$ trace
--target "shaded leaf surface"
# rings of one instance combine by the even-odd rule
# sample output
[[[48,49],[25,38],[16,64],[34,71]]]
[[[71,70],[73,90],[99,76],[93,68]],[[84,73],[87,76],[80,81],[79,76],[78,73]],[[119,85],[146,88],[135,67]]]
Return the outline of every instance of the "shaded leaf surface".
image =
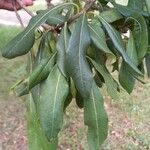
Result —
[[[61,32],[57,42],[57,48],[58,52],[57,57],[58,55],[57,61],[59,69],[60,69],[64,76],[66,76],[66,52],[68,48],[68,44],[69,42],[70,36],[69,32],[67,28],[67,24],[66,23],[62,31]]]
[[[107,90],[110,96],[114,99],[118,99],[118,90],[117,92],[118,87],[117,83],[116,83],[111,75],[107,69],[105,65],[104,67],[104,63],[103,65],[99,60],[99,62],[91,59],[92,58],[89,58],[95,68],[103,77],[105,81],[107,88]]]
[[[40,119],[41,125],[43,130],[49,141],[53,140],[57,140],[57,137],[59,132],[62,127],[63,121],[63,117],[64,103],[68,95],[69,89],[68,84],[66,80],[62,74],[60,72],[57,66],[57,64],[50,73],[48,77],[41,85],[40,93],[39,108],[38,108]]]
[[[26,54],[32,47],[34,43],[35,37],[34,33],[35,29],[47,20],[47,18],[59,10],[67,6],[69,6],[74,5],[71,3],[65,3],[56,6],[50,9],[46,10],[44,10],[40,13],[33,17],[32,18],[29,23],[29,24],[26,29],[13,39],[6,45],[2,51],[2,53],[3,57],[10,58],[12,58]]]
[[[142,76],[142,74],[133,62],[126,53],[125,51],[126,51],[123,44],[121,36],[115,28],[114,28],[101,17],[100,18],[99,16],[100,20],[105,28],[111,39],[117,51],[122,55],[123,59],[126,63],[129,67],[130,66],[133,71],[138,74]]]
[[[108,120],[107,115],[104,109],[103,98],[101,95],[99,90],[95,82],[93,82],[91,92],[90,97],[86,99],[84,99],[84,119],[85,125],[89,126],[88,127],[88,131],[87,135],[88,139],[89,150],[99,150],[100,148],[100,147],[106,138],[107,136]]]
[[[90,36],[87,23],[86,16],[84,13],[78,20],[75,26],[75,30],[73,32],[69,41],[69,43],[67,53],[67,68],[68,72],[73,79],[75,84],[75,85],[80,93],[83,97],[87,97],[91,94],[90,93],[92,82],[92,74],[85,57],[86,51],[88,48],[90,44]]]

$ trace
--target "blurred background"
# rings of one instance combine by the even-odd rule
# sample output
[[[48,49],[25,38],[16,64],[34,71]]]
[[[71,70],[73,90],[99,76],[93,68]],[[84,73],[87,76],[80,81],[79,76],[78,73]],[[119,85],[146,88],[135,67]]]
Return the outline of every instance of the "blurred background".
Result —
[[[123,89],[120,94],[120,99],[116,101],[112,100],[107,94],[105,86],[102,90],[104,97],[105,101],[105,105],[109,118],[109,134],[107,139],[103,146],[103,150],[150,150],[150,80],[149,81],[146,76],[146,84],[143,85],[137,82],[134,92],[129,96]],[[26,61],[27,61],[25,56],[16,58],[12,60],[6,60],[0,56],[0,150],[27,150],[27,144],[26,123],[24,98],[19,98],[15,96],[16,95],[9,90],[15,82],[26,77]],[[83,116],[83,110],[78,109],[73,99],[73,101],[67,110],[66,116],[65,114],[64,119],[64,125],[62,130],[59,136],[60,136],[59,150],[82,150],[86,148],[86,128],[84,127]],[[3,10],[0,10],[0,49],[9,41],[22,30],[16,17],[15,13]],[[29,7],[30,10],[35,12],[37,10],[46,8],[46,4],[44,0],[36,0],[33,6]],[[18,12],[21,16],[25,25],[27,25],[30,17],[27,13],[22,10]],[[119,3],[126,5],[127,0],[118,0]]]

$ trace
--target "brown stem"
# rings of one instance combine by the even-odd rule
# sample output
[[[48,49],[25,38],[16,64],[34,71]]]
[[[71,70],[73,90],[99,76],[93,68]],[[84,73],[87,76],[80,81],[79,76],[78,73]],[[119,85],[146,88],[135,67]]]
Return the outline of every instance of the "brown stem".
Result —
[[[95,2],[97,0],[88,0],[85,5],[82,11],[75,15],[70,18],[67,22],[69,24],[73,22],[78,18],[85,12],[89,11],[89,10]],[[61,24],[53,29],[57,30],[55,31],[60,30],[58,29],[64,26],[64,23]]]
[[[15,6],[15,3],[11,3],[13,4],[13,8],[17,18],[22,28],[26,28],[25,27],[21,18],[21,17],[18,12]]]
[[[50,8],[52,6],[51,1],[53,0],[45,0],[47,4],[47,8]]]
[[[25,7],[25,6],[20,0],[16,0],[17,2],[21,7],[23,9],[32,17],[36,15],[31,11]]]

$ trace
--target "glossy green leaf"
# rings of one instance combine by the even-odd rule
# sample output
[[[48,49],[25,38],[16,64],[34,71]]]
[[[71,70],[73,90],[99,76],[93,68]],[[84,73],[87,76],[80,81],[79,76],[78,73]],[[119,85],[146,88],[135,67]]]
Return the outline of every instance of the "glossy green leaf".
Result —
[[[122,55],[123,59],[130,68],[136,73],[142,76],[143,76],[143,75],[136,66],[130,58],[126,53],[125,51],[126,51],[124,46],[122,40],[121,36],[117,30],[108,23],[100,16],[99,18],[105,28],[113,43],[117,51]]]
[[[148,48],[148,31],[146,22],[143,16],[140,15],[136,13],[137,14],[135,14],[132,16],[128,18],[127,17],[127,21],[129,20],[133,20],[135,23],[133,31],[133,34],[134,38],[137,51],[138,55],[138,60],[140,64],[141,62],[142,61],[144,57],[147,52]]]
[[[123,18],[123,17],[117,10],[113,8],[113,9],[108,10],[101,12],[101,15],[108,23],[112,23]]]
[[[48,17],[48,20],[47,18],[46,23],[52,26],[56,26],[56,25],[64,23],[66,21],[67,21],[68,18],[65,16],[59,14],[55,14],[53,15]]]
[[[95,82],[93,82],[90,97],[86,99],[84,99],[84,119],[85,125],[89,126],[88,127],[88,131],[87,136],[88,140],[89,150],[100,150],[100,148],[102,144],[106,138],[107,136],[108,124],[108,120],[107,115],[105,111],[103,102],[103,98]]]
[[[51,26],[55,26],[63,23],[68,19],[67,16],[61,14],[63,13],[59,11],[62,9],[64,8],[62,8],[58,10],[52,14],[48,16],[47,21],[46,19],[46,24],[50,25]],[[38,9],[37,14],[43,13],[43,10],[39,10]]]
[[[69,41],[69,43],[67,53],[67,70],[74,82],[76,87],[80,93],[83,97],[87,97],[91,94],[90,93],[92,82],[92,73],[88,65],[88,63],[85,56],[87,50],[89,46],[91,41],[90,38],[89,30],[86,16],[84,13],[78,20],[75,26],[75,30],[73,32]]]
[[[99,61],[95,61],[90,58],[89,58],[96,70],[101,74],[105,81],[107,88],[107,90],[110,96],[114,99],[118,99],[118,87],[117,83],[116,83],[111,75],[104,64]]]
[[[9,58],[13,58],[18,56],[26,54],[32,47],[34,43],[35,38],[34,31],[34,30],[47,20],[47,18],[59,10],[66,7],[66,6],[70,6],[74,4],[72,3],[65,3],[56,6],[52,8],[47,10],[43,10],[42,13],[40,13],[33,17],[32,18],[29,23],[29,24],[26,29],[13,39],[3,48],[2,53],[3,57]]]
[[[58,58],[57,59],[57,63],[59,68],[65,77],[66,75],[66,52],[68,48],[68,44],[69,42],[70,36],[69,32],[67,28],[67,24],[65,24],[65,25],[61,32],[57,42],[57,47],[58,55],[57,53]]]
[[[112,1],[113,4],[118,11],[124,16],[128,17],[132,15],[137,12],[140,14],[146,16],[147,17],[150,15],[145,11],[143,9],[144,5],[143,0],[130,0],[128,6],[125,6],[115,3],[115,1]]]
[[[142,0],[129,0],[128,3],[128,7],[129,7],[138,11],[141,10],[143,10],[144,5],[144,1]]]
[[[34,102],[30,93],[30,97],[27,101],[27,121],[28,135],[28,139],[29,143],[28,141],[29,150],[40,150],[42,149],[47,150],[52,149],[50,150],[55,150],[56,148],[57,143],[49,143],[42,131],[40,125],[37,114]]]
[[[123,62],[119,71],[119,81],[122,87],[130,94],[133,90],[135,83],[135,79],[131,74],[128,69],[128,65],[127,67],[126,63]]]
[[[32,47],[34,43],[35,39],[35,35],[34,30],[31,31],[27,34],[26,35],[27,31],[25,29],[24,31],[20,33],[5,46],[2,50],[2,55],[3,57],[11,59],[12,58],[26,54]],[[23,39],[23,40],[20,39],[24,38]]]
[[[99,25],[95,24],[89,24],[90,35],[93,43],[98,49],[103,51],[103,52],[108,54],[114,57],[115,57],[113,53],[111,52],[106,43],[106,37],[104,32],[100,25],[99,23]]]
[[[24,96],[22,95],[28,94],[31,89],[42,81],[46,79],[48,76],[53,67],[55,62],[55,58],[56,54],[54,54],[51,58],[42,60],[41,61],[29,76],[29,77],[18,86],[17,86],[15,90],[16,90],[16,94],[19,96]]]
[[[122,87],[129,93],[131,93],[133,90],[135,83],[135,79],[128,68],[128,67],[125,62],[122,62],[122,63],[119,73],[119,81]],[[127,48],[127,53],[131,60],[137,65],[138,65],[138,61],[136,48],[134,38],[132,33],[130,30],[130,37],[128,41]]]
[[[137,65],[138,65],[138,58],[137,54],[138,56],[137,51],[134,38],[132,32],[133,31],[130,31],[130,35],[127,45],[127,51],[126,49],[127,54],[133,62]]]
[[[68,95],[69,89],[68,83],[67,82],[65,78],[61,73],[58,68],[56,64],[55,66],[51,72],[50,73],[48,77],[41,85],[39,105],[38,112],[39,110],[39,115],[42,128],[46,136],[49,140],[49,141],[53,140],[57,140],[59,131],[61,130],[63,123],[63,117],[64,103]]]

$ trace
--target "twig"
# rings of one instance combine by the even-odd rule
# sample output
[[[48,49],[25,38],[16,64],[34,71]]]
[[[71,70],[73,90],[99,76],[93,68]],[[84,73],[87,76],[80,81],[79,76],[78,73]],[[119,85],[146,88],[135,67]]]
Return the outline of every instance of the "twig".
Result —
[[[78,18],[85,12],[89,11],[89,10],[95,2],[97,0],[90,0],[89,2],[88,0],[84,7],[82,11],[75,15],[70,18],[67,22],[69,24],[76,20]],[[57,30],[55,31],[60,30],[58,29],[64,26],[64,23],[61,24],[53,29]]]
[[[81,11],[77,14],[71,17],[67,22],[69,24],[76,20],[78,18],[85,12],[89,11],[89,10],[95,2],[97,0],[87,0],[87,1],[82,11]],[[46,24],[44,24],[41,26],[45,29],[51,30],[55,32],[59,30],[60,28],[64,26],[64,23],[61,24],[56,27],[53,27]],[[18,3],[29,15],[33,17],[34,15],[35,17],[35,14],[26,8],[23,3],[19,0],[17,0]],[[47,0],[50,1],[51,3],[51,0]]]
[[[22,28],[26,28],[25,27],[22,20],[20,15],[19,14],[17,10],[14,2],[12,2],[13,8],[17,18]]]
[[[51,1],[53,0],[45,0],[47,4],[47,8],[50,8],[52,6]]]
[[[17,2],[21,7],[23,9],[32,17],[36,15],[31,11],[25,7],[25,6],[20,0],[16,0]]]

